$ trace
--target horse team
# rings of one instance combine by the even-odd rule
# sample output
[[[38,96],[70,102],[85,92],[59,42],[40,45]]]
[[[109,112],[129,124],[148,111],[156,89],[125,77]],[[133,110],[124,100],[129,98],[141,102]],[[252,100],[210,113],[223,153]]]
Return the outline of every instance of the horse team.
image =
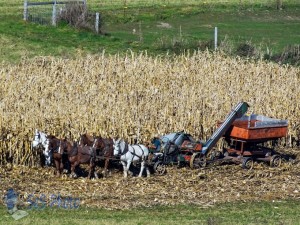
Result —
[[[100,136],[92,137],[86,134],[81,135],[78,142],[58,138],[52,135],[48,135],[36,129],[32,145],[33,148],[42,147],[46,165],[50,166],[53,160],[55,164],[57,175],[60,176],[63,171],[64,165],[70,165],[70,176],[74,178],[78,176],[76,170],[80,164],[89,164],[89,169],[88,178],[90,179],[94,173],[95,178],[98,178],[98,174],[95,170],[96,165],[99,160],[104,160],[105,164],[104,165],[103,176],[106,176],[108,171],[109,162],[116,159],[120,161],[123,167],[124,177],[128,176],[129,169],[132,162],[141,162],[141,167],[139,177],[141,177],[145,168],[148,176],[150,176],[150,172],[147,164],[147,160],[149,152],[148,148],[144,145],[130,145],[123,140],[120,139],[116,140],[109,138],[103,138]]]

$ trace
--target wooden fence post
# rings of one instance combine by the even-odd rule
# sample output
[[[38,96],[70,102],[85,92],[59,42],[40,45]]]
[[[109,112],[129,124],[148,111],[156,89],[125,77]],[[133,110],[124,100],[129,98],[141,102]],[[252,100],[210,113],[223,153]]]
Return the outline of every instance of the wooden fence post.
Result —
[[[55,26],[56,26],[56,0],[53,2],[52,18],[52,25]]]
[[[28,19],[28,1],[26,0],[24,0],[24,9],[23,20],[27,21]]]

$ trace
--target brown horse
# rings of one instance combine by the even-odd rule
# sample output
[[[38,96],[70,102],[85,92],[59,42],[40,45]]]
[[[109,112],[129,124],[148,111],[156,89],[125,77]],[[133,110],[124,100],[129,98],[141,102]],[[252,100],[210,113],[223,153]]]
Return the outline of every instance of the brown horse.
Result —
[[[83,146],[87,145],[88,146],[92,146],[95,139],[89,135],[87,134],[83,134],[80,136],[79,143],[78,142],[79,146]]]
[[[108,169],[110,160],[113,156],[113,139],[109,138],[103,138],[100,136],[92,137],[87,134],[82,134],[80,137],[79,142],[80,146],[89,146],[93,147],[96,151],[96,155],[97,161],[99,161],[103,159],[105,161],[104,168],[103,172],[102,173],[104,177],[107,176]]]
[[[45,150],[53,159],[55,164],[57,175],[58,176],[60,176],[62,173],[64,167],[63,162],[63,154],[64,152],[59,148],[60,142],[61,140],[52,135],[48,135],[47,138],[45,145]]]
[[[113,152],[114,149],[113,144],[113,139],[109,138],[102,138],[100,135],[99,137],[95,137],[92,147],[96,149],[96,153],[98,158],[100,159],[104,159],[105,161],[104,169],[103,174],[104,177],[107,176],[108,168],[110,160],[111,159],[112,159],[114,155]]]
[[[60,141],[59,149],[62,151],[67,152],[69,161],[70,161],[71,167],[71,177],[77,177],[77,175],[75,171],[76,167],[80,165],[81,164],[89,164],[89,171],[88,178],[90,179],[92,175],[93,172],[95,176],[97,178],[99,177],[95,171],[95,166],[96,166],[95,162],[96,156],[96,152],[94,148],[90,146],[84,145],[86,146],[77,145],[77,143],[73,143],[65,139]]]

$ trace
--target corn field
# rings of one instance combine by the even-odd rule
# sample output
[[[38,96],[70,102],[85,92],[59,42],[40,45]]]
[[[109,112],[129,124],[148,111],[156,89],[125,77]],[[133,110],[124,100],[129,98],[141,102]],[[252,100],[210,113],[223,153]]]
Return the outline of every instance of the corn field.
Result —
[[[25,59],[17,65],[2,65],[0,71],[0,81],[2,85],[0,92],[0,157],[1,164],[5,164],[5,154],[13,155],[13,163],[30,166],[37,166],[39,161],[37,151],[31,150],[31,142],[36,128],[49,134],[72,139],[78,139],[79,135],[86,132],[101,135],[105,137],[121,137],[130,142],[136,137],[140,143],[148,142],[154,135],[184,130],[189,133],[197,139],[206,140],[212,133],[216,127],[217,121],[223,120],[233,107],[240,101],[246,101],[251,106],[247,113],[254,113],[281,119],[287,119],[289,123],[289,132],[285,144],[292,145],[298,141],[300,136],[300,107],[299,103],[300,91],[299,85],[300,77],[300,69],[261,61],[256,62],[242,59],[225,57],[222,53],[196,52],[183,54],[178,56],[165,55],[152,57],[144,53],[139,54],[130,52],[124,55],[109,55],[104,53],[100,55],[79,56],[75,59],[66,59],[46,57],[31,60]]]

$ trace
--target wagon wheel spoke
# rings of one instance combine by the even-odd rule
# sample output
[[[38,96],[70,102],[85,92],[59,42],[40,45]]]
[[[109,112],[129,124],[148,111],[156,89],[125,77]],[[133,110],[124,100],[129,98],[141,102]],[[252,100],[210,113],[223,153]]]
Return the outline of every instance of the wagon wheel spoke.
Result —
[[[190,163],[190,168],[195,169],[201,168],[206,166],[206,158],[205,156],[198,153],[194,153],[191,158]]]
[[[253,158],[249,157],[244,157],[246,158],[243,158],[242,166],[244,169],[251,170],[253,168],[254,162]]]
[[[282,160],[280,156],[276,154],[272,156],[270,162],[270,166],[273,167],[280,167],[280,166],[282,162]]]
[[[162,175],[166,173],[166,165],[164,164],[162,163],[164,162],[158,161],[154,164],[154,170],[158,175]]]

